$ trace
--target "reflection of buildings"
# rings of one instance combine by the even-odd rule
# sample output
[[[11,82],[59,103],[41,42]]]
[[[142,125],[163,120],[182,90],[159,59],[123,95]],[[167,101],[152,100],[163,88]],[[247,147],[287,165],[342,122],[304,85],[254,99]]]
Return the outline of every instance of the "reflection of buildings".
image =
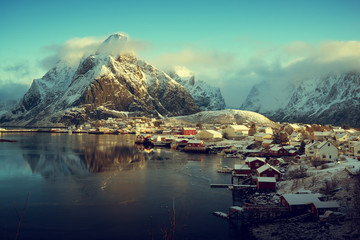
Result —
[[[71,175],[79,176],[83,176],[93,172],[132,170],[142,169],[146,164],[148,157],[147,153],[137,151],[132,141],[126,138],[114,135],[61,135],[53,136],[48,135],[39,137],[46,137],[40,141],[28,142],[23,142],[23,157],[28,163],[33,173],[39,173],[44,177],[48,179]]]

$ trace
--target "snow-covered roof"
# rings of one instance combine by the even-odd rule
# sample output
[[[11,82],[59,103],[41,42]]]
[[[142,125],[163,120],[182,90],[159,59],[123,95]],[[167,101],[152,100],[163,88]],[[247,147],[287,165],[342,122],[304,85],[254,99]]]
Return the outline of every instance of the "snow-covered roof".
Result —
[[[336,138],[341,138],[345,136],[348,136],[348,133],[344,132],[339,134],[338,135],[337,133]]]
[[[234,164],[234,170],[251,170],[249,166],[245,164]]]
[[[258,137],[269,136],[267,135],[271,136],[273,136],[269,133],[257,133],[253,136]]]
[[[259,182],[267,182],[276,183],[276,178],[274,177],[258,177],[257,180]]]
[[[289,124],[286,126],[292,127],[294,129],[300,129],[301,127],[299,125],[295,124]]]
[[[188,143],[193,143],[200,144],[204,142],[202,140],[198,140],[192,139],[193,140],[189,140]]]
[[[331,135],[331,132],[325,131],[327,132],[314,131],[313,134],[314,132],[314,136],[318,136],[319,137],[324,136],[322,137],[329,136]]]
[[[181,129],[186,130],[196,130],[196,128],[184,127]]]
[[[248,157],[245,159],[245,163],[246,162],[250,163],[256,160],[263,161],[261,162],[266,162],[265,159],[266,158],[252,157]]]
[[[316,208],[338,208],[341,206],[335,201],[316,201],[318,202],[313,202]]]
[[[218,137],[222,138],[222,134],[220,132],[213,130],[201,130],[203,131],[199,131],[198,134],[204,133],[205,132],[209,133],[213,135],[213,137]]]
[[[277,172],[280,173],[277,169],[268,164],[266,164],[262,166],[258,168],[257,167],[257,172],[260,174],[268,170],[268,169],[272,169]]]
[[[302,205],[310,203],[315,203],[320,202],[319,197],[321,197],[321,194],[285,194],[281,196],[287,201],[289,205]]]
[[[235,131],[248,131],[249,129],[249,128],[243,125],[230,125],[229,127],[233,128]]]
[[[327,144],[329,144],[335,147],[336,146],[329,141],[325,141],[321,143],[316,147],[319,149],[320,149],[326,145]]]

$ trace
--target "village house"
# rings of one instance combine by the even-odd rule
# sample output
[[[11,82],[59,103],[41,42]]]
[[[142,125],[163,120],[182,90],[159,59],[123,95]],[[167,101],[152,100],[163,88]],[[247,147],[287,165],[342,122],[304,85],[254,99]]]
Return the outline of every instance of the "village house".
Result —
[[[353,143],[351,147],[351,151],[352,153],[355,157],[359,157],[360,155],[360,141],[357,141]]]
[[[272,147],[269,150],[269,154],[270,154],[274,156],[287,156],[289,155],[289,151],[282,146],[280,145],[276,145]]]
[[[313,215],[313,216],[318,217],[323,214],[328,210],[336,211],[340,208],[339,204],[335,201],[321,201],[319,198],[322,196],[319,194],[305,193],[303,194],[285,194],[280,197],[280,203],[285,207],[289,207],[291,212],[296,214],[305,213],[310,211]]]
[[[332,133],[328,131],[322,132],[318,131],[314,131],[313,134],[313,139],[317,141],[324,141],[330,138],[332,134],[330,134]]]
[[[223,131],[226,138],[231,139],[237,139],[246,136],[248,136],[249,128],[243,125],[228,125]]]
[[[339,127],[334,127],[331,131],[336,135],[342,133],[346,132],[345,131],[343,128]]]
[[[332,161],[336,161],[338,157],[338,149],[334,144],[329,141],[324,141],[324,142],[319,144],[317,148],[318,148],[318,152],[319,156],[322,160]]]
[[[273,135],[268,133],[256,133],[254,136],[254,140],[259,142],[263,142],[266,139],[272,139],[273,137]]]
[[[349,140],[349,134],[345,132],[341,133],[340,133],[336,135],[335,134],[336,141],[341,142],[345,142]]]
[[[258,177],[256,181],[256,186],[259,191],[276,191],[276,178],[274,177]]]
[[[305,146],[305,154],[307,157],[314,158],[318,158],[322,160],[331,161],[335,161],[338,157],[338,149],[334,144],[329,141],[325,141],[320,143],[315,141]]]
[[[253,157],[247,157],[245,160],[245,164],[249,166],[251,170],[255,170],[260,167],[266,164],[266,162],[265,158]]]
[[[242,164],[235,164],[234,166],[233,173],[232,171],[233,176],[238,177],[251,176],[251,170],[249,166],[245,164],[246,165]]]
[[[222,134],[220,132],[213,130],[202,130],[197,133],[196,138],[201,140],[216,141],[222,140]]]
[[[310,210],[313,215],[313,216],[318,217],[321,215],[323,215],[326,211],[330,210],[331,211],[339,211],[337,210],[341,207],[340,206],[336,201],[315,201],[310,204]]]
[[[273,129],[270,127],[259,127],[258,129],[257,127],[257,132],[262,133],[267,133],[273,135]]]
[[[265,139],[262,143],[262,147],[265,148],[270,148],[270,147],[272,144],[273,140],[271,139]]]
[[[310,143],[305,146],[305,154],[307,157],[314,158],[317,156],[317,148],[318,142],[313,141],[313,142]]]
[[[187,147],[195,148],[200,147],[205,147],[205,145],[204,141],[198,140],[189,140],[187,143]]]
[[[281,205],[285,207],[289,207],[291,212],[296,214],[309,212],[308,211],[309,207],[309,203],[321,201],[318,198],[322,196],[319,194],[306,193],[302,194],[284,194],[280,197],[280,201]]]
[[[297,132],[293,132],[290,136],[290,141],[295,142],[299,142],[303,140],[303,136],[302,134]]]
[[[274,177],[277,181],[281,180],[281,172],[272,166],[268,164],[266,164],[256,169],[257,175],[257,177]]]
[[[182,128],[181,129],[180,134],[183,135],[195,135],[197,134],[197,130],[194,128],[188,128],[184,127]]]

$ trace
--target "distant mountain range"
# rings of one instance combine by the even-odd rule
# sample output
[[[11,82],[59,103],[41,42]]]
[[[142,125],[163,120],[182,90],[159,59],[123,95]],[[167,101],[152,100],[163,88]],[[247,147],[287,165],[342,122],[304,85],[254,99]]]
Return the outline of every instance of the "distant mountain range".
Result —
[[[360,73],[356,72],[336,74],[326,74],[319,77],[311,77],[298,82],[276,83],[265,81],[253,87],[240,109],[254,111],[263,114],[271,119],[275,121],[328,124],[339,125],[348,124],[354,127],[360,127]]]
[[[93,54],[83,57],[79,64],[74,66],[66,61],[60,61],[41,78],[34,80],[30,88],[26,93],[20,103],[0,117],[0,121],[3,125],[22,126],[45,126],[81,124],[90,119],[125,116],[147,116],[160,117],[186,115],[199,112],[203,109],[223,109],[225,104],[219,89],[212,88],[200,82],[192,86],[178,76],[174,71],[171,76],[176,77],[176,81],[165,72],[144,61],[137,59],[134,53],[124,52],[118,48],[125,45],[128,40],[127,36],[123,34],[113,34],[106,39]]]

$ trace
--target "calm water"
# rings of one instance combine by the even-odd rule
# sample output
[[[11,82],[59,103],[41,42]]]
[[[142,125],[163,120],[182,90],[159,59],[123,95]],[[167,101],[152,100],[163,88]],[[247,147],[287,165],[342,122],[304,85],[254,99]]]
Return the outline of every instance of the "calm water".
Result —
[[[19,141],[14,143],[0,142],[0,239],[14,239],[18,221],[16,208],[20,216],[29,191],[30,196],[21,227],[19,239],[162,239],[162,230],[170,230],[170,220],[175,213],[175,239],[248,239],[246,232],[239,223],[232,224],[225,220],[211,215],[213,211],[227,211],[229,206],[233,204],[231,191],[224,189],[213,189],[209,187],[210,183],[230,183],[230,175],[216,173],[219,165],[232,166],[234,159],[222,159],[219,155],[189,154],[163,149],[157,149],[150,153],[137,149],[134,145],[134,135],[78,135],[35,133],[37,134],[1,134],[1,138],[11,139]],[[174,202],[176,212],[172,211]]]

